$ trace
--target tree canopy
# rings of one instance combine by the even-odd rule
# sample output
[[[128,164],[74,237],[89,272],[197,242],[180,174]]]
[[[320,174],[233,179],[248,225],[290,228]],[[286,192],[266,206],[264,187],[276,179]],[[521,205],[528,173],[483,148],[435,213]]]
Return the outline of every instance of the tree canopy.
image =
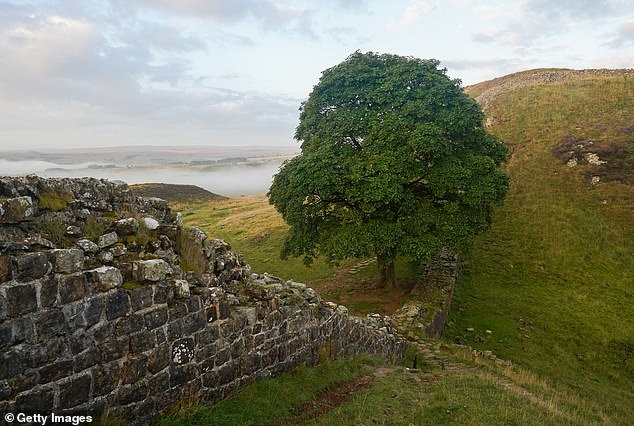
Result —
[[[462,91],[459,80],[449,79],[437,60],[425,60],[394,55],[356,52],[341,63],[323,72],[320,80],[300,108],[300,120],[294,137],[301,142],[301,154],[283,164],[268,193],[271,202],[291,227],[282,251],[282,256],[303,256],[307,264],[321,254],[331,262],[351,257],[377,256],[382,283],[394,283],[394,260],[398,254],[413,259],[427,260],[444,248],[459,252],[468,246],[475,234],[487,228],[491,224],[493,207],[501,203],[507,191],[509,178],[500,166],[507,156],[506,147],[483,129],[484,115],[476,102]]]

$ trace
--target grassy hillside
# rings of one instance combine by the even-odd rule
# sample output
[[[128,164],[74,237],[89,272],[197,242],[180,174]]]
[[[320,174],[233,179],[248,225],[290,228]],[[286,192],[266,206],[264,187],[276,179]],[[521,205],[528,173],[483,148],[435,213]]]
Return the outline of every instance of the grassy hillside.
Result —
[[[451,345],[435,351],[422,351],[427,363],[417,374],[366,362],[339,363],[321,370],[304,370],[265,384],[255,384],[234,398],[214,407],[193,405],[176,416],[184,424],[203,424],[212,418],[219,424],[251,424],[587,424],[634,424],[634,187],[634,78],[585,78],[520,87],[488,99],[488,115],[494,118],[491,130],[513,148],[508,168],[513,180],[506,204],[497,210],[492,229],[479,237],[465,264],[452,307],[446,341],[466,344],[514,362],[511,368]],[[407,293],[386,294],[373,287],[375,264],[353,260],[333,269],[318,261],[310,270],[297,259],[281,261],[278,255],[287,228],[263,196],[181,205],[187,223],[200,226],[212,236],[228,239],[256,270],[309,283],[332,300],[351,304],[359,312],[390,311]],[[371,380],[332,403],[325,389],[334,390],[370,375]],[[476,96],[507,82],[518,75],[495,80],[473,89]],[[309,420],[298,414],[310,407],[320,407],[325,398],[330,407]],[[417,271],[401,261],[401,274],[413,280]],[[263,404],[278,406],[278,413],[262,412]],[[390,373],[378,378],[372,373],[387,368]],[[324,374],[323,381],[310,378]]]
[[[614,182],[630,181],[634,171],[630,160],[634,147],[634,78],[602,78],[526,87],[498,96],[489,111],[497,120],[490,130],[512,146],[513,151],[508,168],[512,177],[511,189],[504,206],[497,211],[492,229],[479,238],[466,263],[455,298],[447,338],[492,351],[503,358],[510,359],[551,381],[564,384],[575,392],[593,399],[600,405],[603,417],[611,424],[634,423],[634,257],[634,187]],[[605,164],[580,163],[572,168],[567,165],[571,150],[597,154]],[[599,184],[591,184],[593,175],[600,178]]]

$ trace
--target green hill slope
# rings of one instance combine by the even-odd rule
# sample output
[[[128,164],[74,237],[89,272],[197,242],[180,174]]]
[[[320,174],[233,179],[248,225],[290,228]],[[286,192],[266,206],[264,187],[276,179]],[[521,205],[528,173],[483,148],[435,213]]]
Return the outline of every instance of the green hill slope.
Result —
[[[634,241],[634,188],[621,182],[632,182],[634,166],[634,76],[626,74],[616,77],[588,78],[530,85],[500,93],[490,101],[487,114],[495,119],[490,129],[513,148],[508,168],[512,178],[511,189],[504,206],[497,211],[492,229],[479,238],[466,263],[453,306],[447,338],[489,350],[597,402],[601,408],[602,416],[608,423],[625,424],[634,421]]]

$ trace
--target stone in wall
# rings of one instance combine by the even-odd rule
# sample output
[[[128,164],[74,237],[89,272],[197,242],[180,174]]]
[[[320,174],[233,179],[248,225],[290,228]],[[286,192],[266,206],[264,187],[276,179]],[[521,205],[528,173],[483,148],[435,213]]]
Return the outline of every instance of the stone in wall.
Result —
[[[31,197],[27,196],[20,196],[22,197],[9,198],[4,200],[0,200],[0,223],[18,223],[26,220],[33,215],[34,209]]]

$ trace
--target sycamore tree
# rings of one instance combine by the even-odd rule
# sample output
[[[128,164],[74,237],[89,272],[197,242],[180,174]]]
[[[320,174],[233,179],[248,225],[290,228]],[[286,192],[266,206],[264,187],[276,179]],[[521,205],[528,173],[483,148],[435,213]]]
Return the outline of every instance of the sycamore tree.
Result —
[[[474,235],[490,226],[493,207],[501,203],[507,191],[509,178],[500,165],[508,155],[505,146],[483,128],[484,115],[478,105],[461,90],[460,81],[449,79],[437,60],[425,60],[394,55],[356,52],[338,65],[323,72],[320,80],[301,107],[300,120],[294,137],[301,142],[301,154],[286,162],[275,177],[268,195],[271,202],[291,227],[283,247],[282,257],[303,256],[306,264],[322,254],[331,264],[346,258],[377,257],[382,285],[394,285],[396,281],[394,264],[397,255],[424,261],[446,248],[458,253],[468,246]]]

